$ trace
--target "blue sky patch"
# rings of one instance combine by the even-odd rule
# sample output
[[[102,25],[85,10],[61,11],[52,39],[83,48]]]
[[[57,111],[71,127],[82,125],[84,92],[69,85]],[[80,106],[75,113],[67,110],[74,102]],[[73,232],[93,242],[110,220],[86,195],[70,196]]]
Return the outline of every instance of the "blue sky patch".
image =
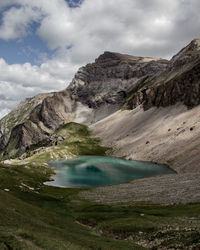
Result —
[[[28,35],[25,37],[20,39],[16,39],[7,41],[0,39],[0,58],[4,58],[7,63],[10,64],[22,64],[28,62],[32,64],[40,65],[41,63],[49,58],[54,54],[55,50],[49,50],[44,41],[43,42],[37,34],[36,36],[36,31],[39,26],[39,23],[34,22],[29,26]],[[70,8],[75,8],[80,6],[83,1],[84,0],[65,0],[68,4]],[[16,8],[21,6],[14,4],[11,5],[4,8],[0,11],[0,25],[2,24],[3,14],[11,8],[14,7]],[[67,49],[71,49],[70,45]]]
[[[74,8],[78,7],[82,4],[83,0],[64,0],[68,3],[69,7]]]
[[[39,65],[40,64],[45,60],[50,57],[51,57],[54,52],[49,50],[46,45],[37,35],[33,34],[32,34],[21,40],[16,42],[16,40],[5,41],[1,39],[0,40],[0,57],[4,58],[8,64],[18,64],[16,63],[22,64],[28,62]]]

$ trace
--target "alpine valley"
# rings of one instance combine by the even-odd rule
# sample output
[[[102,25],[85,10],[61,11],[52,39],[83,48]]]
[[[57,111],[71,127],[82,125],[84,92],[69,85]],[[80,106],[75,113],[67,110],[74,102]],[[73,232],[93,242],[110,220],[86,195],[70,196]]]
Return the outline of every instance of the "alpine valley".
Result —
[[[93,62],[79,69],[66,89],[58,92],[37,95],[22,102],[0,121],[0,249],[129,249],[200,249],[200,39],[196,39],[169,60],[158,58],[140,57],[110,52],[105,52]],[[48,165],[48,161],[72,158],[80,155],[113,156],[129,160],[154,162],[167,165],[177,173],[135,180],[127,183],[93,188],[63,188],[44,185],[44,181],[50,181],[54,172]]]

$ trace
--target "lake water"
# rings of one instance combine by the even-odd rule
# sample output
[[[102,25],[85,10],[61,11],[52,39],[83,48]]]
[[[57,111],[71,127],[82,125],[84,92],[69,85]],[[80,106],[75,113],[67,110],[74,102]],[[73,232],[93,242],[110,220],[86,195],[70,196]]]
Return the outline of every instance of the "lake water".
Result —
[[[124,183],[136,179],[155,176],[158,175],[171,174],[176,172],[164,165],[147,162],[130,161],[112,157],[94,156],[81,156],[76,158],[64,160],[59,160],[50,162],[49,164],[55,171],[57,175],[53,176],[54,181],[46,182],[45,184],[54,186],[69,187],[90,187],[106,185]]]

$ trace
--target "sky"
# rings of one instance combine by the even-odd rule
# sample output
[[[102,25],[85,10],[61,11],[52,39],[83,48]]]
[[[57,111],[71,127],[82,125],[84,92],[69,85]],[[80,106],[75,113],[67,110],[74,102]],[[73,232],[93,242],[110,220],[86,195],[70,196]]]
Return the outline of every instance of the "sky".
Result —
[[[0,0],[0,119],[10,111],[22,100],[40,93],[50,92],[65,89],[71,81],[78,68],[92,62],[101,54],[105,51],[110,51],[124,53],[139,56],[146,56],[159,57],[169,59],[192,40],[200,37],[200,0],[194,0],[101,0],[22,0]]]

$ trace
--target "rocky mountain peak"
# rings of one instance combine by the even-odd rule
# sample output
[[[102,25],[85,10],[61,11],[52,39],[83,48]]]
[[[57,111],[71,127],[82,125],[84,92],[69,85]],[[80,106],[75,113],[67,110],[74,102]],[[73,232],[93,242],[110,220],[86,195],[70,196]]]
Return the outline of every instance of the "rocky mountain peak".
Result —
[[[142,57],[133,56],[114,52],[106,51],[96,59],[95,62],[87,64],[86,66],[80,68],[69,86],[69,89],[74,89],[75,86],[79,85],[83,86],[84,82],[88,84],[91,82],[102,81],[108,81],[111,79],[119,79],[126,80],[143,76],[147,74],[153,74],[161,71],[167,67],[168,61],[160,58]]]
[[[190,45],[188,45],[182,50],[187,49],[191,51],[199,51],[200,49],[200,39],[194,39],[188,44]]]
[[[193,65],[196,62],[198,62],[200,53],[200,39],[194,39],[185,47],[181,50],[174,56],[172,58],[170,61],[169,67],[171,68],[173,67],[180,66],[182,67],[185,63],[189,63],[190,61]]]
[[[182,55],[183,57],[184,54],[188,54],[190,52],[198,52],[200,49],[200,39],[195,39],[193,40],[186,46],[182,49],[180,51],[178,54],[174,56],[174,58],[179,55],[180,56]]]
[[[110,52],[106,51],[96,59],[94,63],[87,64],[85,67],[81,67],[76,74],[74,78],[68,88],[72,94],[77,100],[85,105],[85,104],[91,108],[97,109],[102,106],[106,106],[111,105],[115,106],[114,110],[118,109],[123,105],[124,99],[133,88],[135,86],[145,77],[149,77],[162,71],[166,68],[169,61],[158,58],[138,57],[114,52]]]
[[[165,107],[176,104],[177,102],[184,103],[188,108],[192,108],[200,104],[200,83],[199,79],[200,69],[200,39],[194,39],[185,47],[181,50],[172,58],[164,71],[157,75],[152,79],[148,80],[142,85],[140,91],[137,87],[137,91],[133,94],[133,98],[129,98],[129,102],[132,108],[137,106],[142,103],[145,110],[149,109],[154,106],[160,107],[161,106]]]
[[[95,61],[95,63],[103,63],[109,60],[120,60],[120,59],[117,53],[106,51],[98,57]]]
[[[98,57],[95,61],[95,64],[104,64],[111,61],[121,63],[128,63],[132,65],[137,64],[150,62],[155,61],[162,61],[167,63],[167,60],[162,59],[162,58],[144,57],[134,56],[126,54],[121,54],[121,53],[105,51],[105,52]]]

